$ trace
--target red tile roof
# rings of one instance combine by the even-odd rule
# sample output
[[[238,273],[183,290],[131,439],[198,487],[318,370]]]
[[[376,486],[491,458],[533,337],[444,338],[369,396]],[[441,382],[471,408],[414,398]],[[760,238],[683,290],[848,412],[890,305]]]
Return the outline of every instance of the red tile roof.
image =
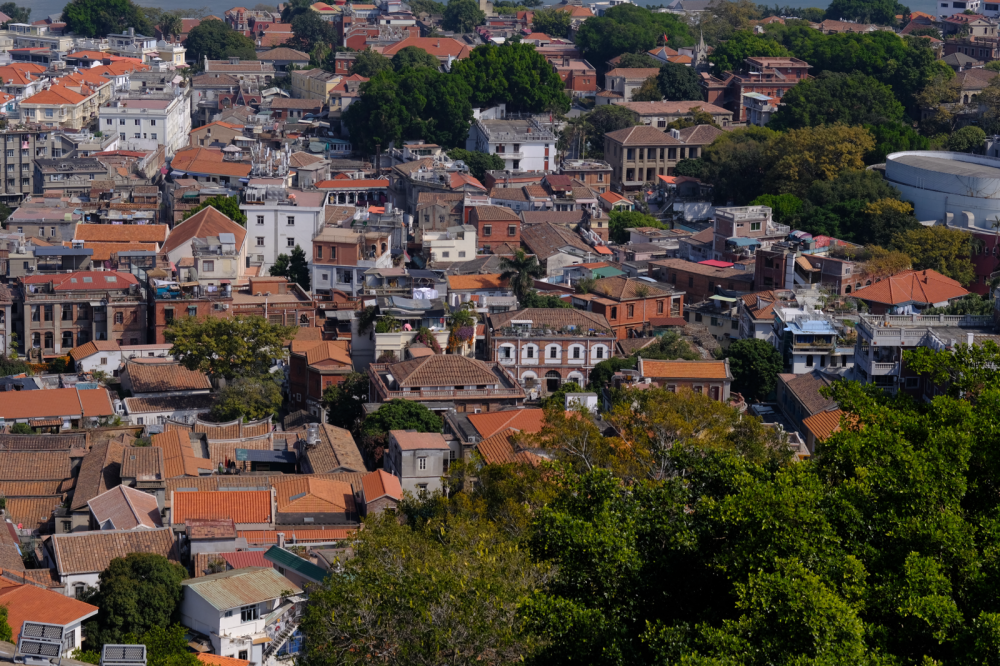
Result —
[[[456,39],[451,38],[409,37],[387,47],[382,51],[385,57],[390,58],[404,48],[413,46],[422,49],[435,57],[442,58],[449,56],[459,59],[467,58],[471,52],[470,46]]]
[[[511,429],[533,434],[540,432],[545,423],[544,410],[537,408],[473,414],[469,415],[469,420],[483,438],[488,438],[503,430]]]
[[[892,276],[870,286],[855,290],[854,295],[857,299],[890,305],[896,305],[909,303],[928,304],[940,303],[965,296],[968,292],[960,283],[931,269],[921,271],[908,271]]]
[[[717,380],[731,379],[726,361],[685,361],[681,360],[667,361],[642,359],[642,377],[657,379],[694,379]]]
[[[221,554],[222,559],[233,569],[237,569],[249,567],[272,567],[271,563],[264,559],[264,551],[235,551]]]
[[[57,291],[86,290],[97,290],[101,291],[125,289],[132,285],[138,285],[139,281],[135,276],[129,273],[105,271],[77,271],[72,273],[28,276],[21,278],[23,284],[42,284],[53,283],[53,288]]]
[[[0,604],[7,608],[7,622],[14,636],[18,635],[24,622],[29,621],[63,625],[79,622],[96,614],[99,608],[63,594],[31,585],[18,585],[0,590]]]
[[[145,225],[129,225],[86,224],[77,224],[73,239],[85,241],[125,243],[142,242],[163,244],[166,240],[170,231],[169,226],[165,224]]]
[[[517,430],[505,429],[478,443],[475,448],[486,464],[506,464],[517,463],[538,464],[542,459],[536,454],[526,451],[520,450],[516,443],[518,434]]]
[[[448,444],[442,435],[438,433],[423,433],[411,432],[403,430],[391,430],[390,435],[396,440],[401,450],[405,451],[412,450],[446,450],[450,448]]]
[[[366,503],[370,503],[376,500],[387,496],[397,501],[402,499],[402,491],[400,482],[397,477],[382,470],[378,470],[364,476],[361,481],[362,485],[363,496]]]
[[[173,493],[173,501],[171,519],[173,525],[183,524],[187,518],[231,518],[238,524],[271,522],[271,491],[181,491]]]
[[[34,418],[112,416],[114,412],[107,390],[103,388],[91,389],[62,388],[33,391],[7,392],[0,401],[0,416],[10,420]]]
[[[287,543],[327,542],[348,539],[357,531],[351,528],[339,529],[325,528],[323,529],[313,529],[297,530],[291,529],[238,531],[238,537],[246,539],[249,545],[264,545],[277,543],[278,539],[277,535],[278,531],[283,532]]]
[[[333,180],[326,180],[318,182],[314,185],[318,189],[357,189],[380,188],[388,188],[390,182],[386,179],[337,179]]]
[[[163,246],[163,252],[169,253],[194,238],[204,238],[210,236],[217,236],[221,233],[231,233],[235,235],[236,247],[241,249],[247,233],[245,228],[211,206],[203,209],[178,225],[171,232]]]

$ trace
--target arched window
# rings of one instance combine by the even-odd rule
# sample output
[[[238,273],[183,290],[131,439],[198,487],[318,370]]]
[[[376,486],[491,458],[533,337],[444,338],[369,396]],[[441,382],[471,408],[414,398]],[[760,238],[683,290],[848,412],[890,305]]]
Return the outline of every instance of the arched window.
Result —
[[[39,348],[41,345],[41,339],[40,334],[36,332],[32,334],[32,344],[33,348]]]
[[[524,358],[531,359],[535,358],[535,345],[528,345],[524,347],[523,352]]]
[[[552,345],[548,347],[547,357],[550,359],[556,359],[560,358],[561,354],[561,348],[557,345]]]
[[[968,94],[965,94],[963,98],[963,103],[968,104],[970,100]]]
[[[852,290],[852,287],[849,285],[847,285],[845,290],[845,294],[850,294]]]

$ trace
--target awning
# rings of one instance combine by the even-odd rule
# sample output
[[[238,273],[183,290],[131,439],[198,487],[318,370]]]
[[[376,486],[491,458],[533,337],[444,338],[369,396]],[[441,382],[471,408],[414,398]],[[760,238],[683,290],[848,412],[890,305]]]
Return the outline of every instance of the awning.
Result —
[[[735,302],[739,299],[727,297],[719,295],[714,295],[709,298],[711,300],[715,300],[729,302]]]
[[[50,426],[58,426],[62,425],[62,419],[57,417],[47,418],[30,419],[30,425],[35,427]]]
[[[604,255],[611,255],[613,254],[611,250],[604,246],[595,246],[594,249],[596,253]]]
[[[758,240],[753,238],[739,237],[733,237],[726,240],[727,243],[731,243],[735,245],[743,247],[755,245],[761,245],[761,242]]]

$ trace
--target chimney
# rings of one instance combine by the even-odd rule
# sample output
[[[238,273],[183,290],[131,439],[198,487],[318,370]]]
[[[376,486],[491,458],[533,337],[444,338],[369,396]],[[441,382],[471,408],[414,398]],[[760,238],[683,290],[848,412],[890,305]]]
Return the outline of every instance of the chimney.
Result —
[[[974,344],[975,333],[970,332],[968,333],[967,334],[967,344],[970,346]]]
[[[279,532],[276,534],[277,538],[277,546],[283,549],[285,546],[285,535],[283,532]]]
[[[319,424],[307,424],[306,433],[306,442],[307,446],[315,446],[320,442],[319,431]]]

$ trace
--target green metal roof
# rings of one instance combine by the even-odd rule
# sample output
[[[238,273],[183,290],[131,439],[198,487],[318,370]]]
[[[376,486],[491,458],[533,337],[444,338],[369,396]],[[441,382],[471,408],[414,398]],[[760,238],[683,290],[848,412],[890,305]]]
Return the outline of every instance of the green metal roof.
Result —
[[[595,277],[612,277],[624,275],[624,272],[616,268],[609,266],[594,269],[591,273]]]
[[[317,583],[321,583],[326,576],[328,572],[320,567],[302,558],[287,550],[281,548],[275,545],[270,547],[264,554],[265,559],[281,567],[294,571],[300,575]]]

